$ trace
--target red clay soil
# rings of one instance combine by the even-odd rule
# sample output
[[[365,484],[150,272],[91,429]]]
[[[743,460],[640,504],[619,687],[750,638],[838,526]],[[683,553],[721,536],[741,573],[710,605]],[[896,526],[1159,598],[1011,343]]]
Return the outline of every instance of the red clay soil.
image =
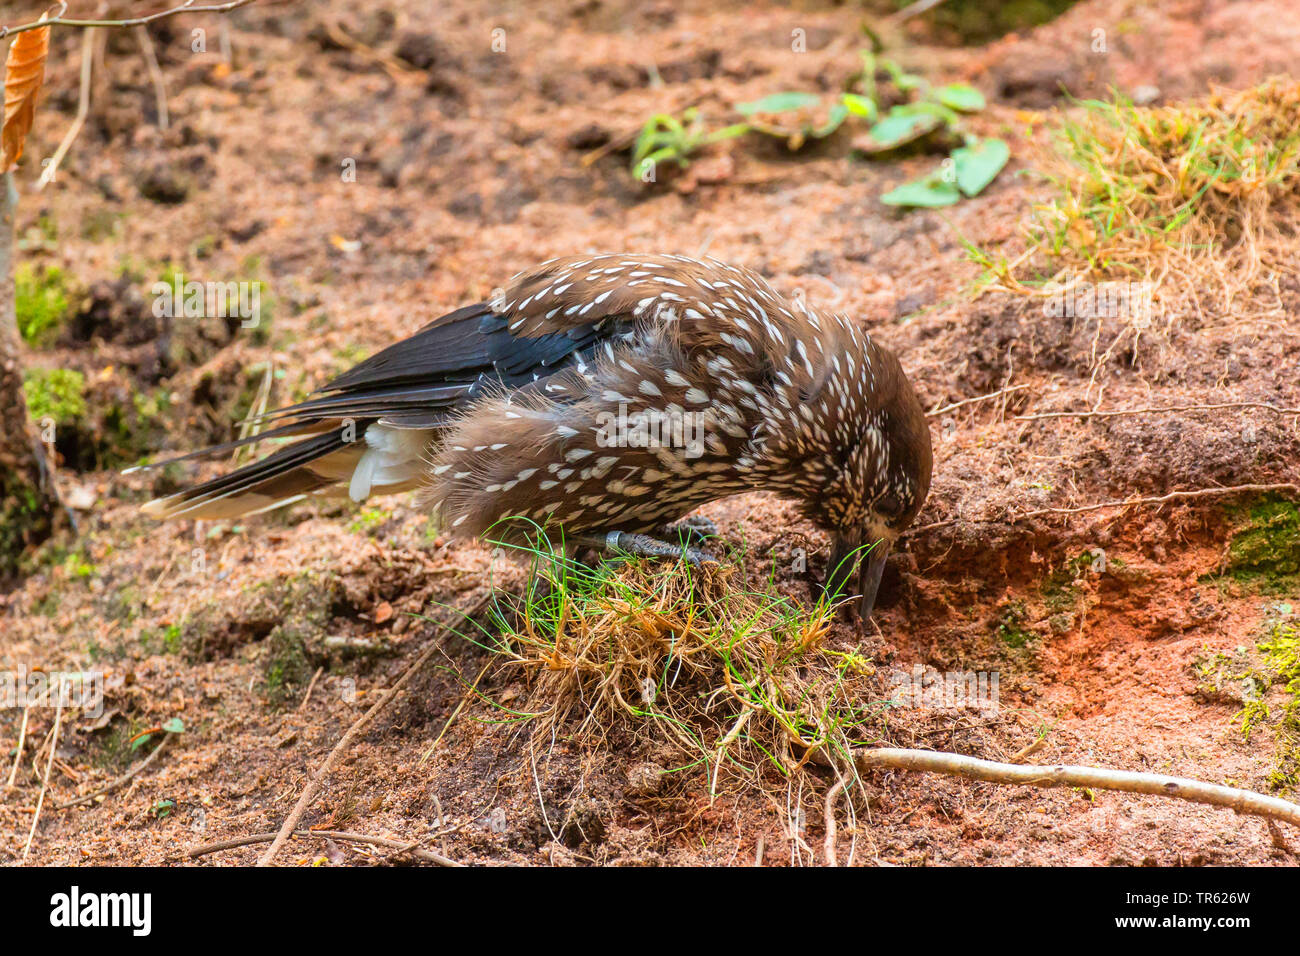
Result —
[[[29,366],[79,368],[99,396],[161,389],[170,404],[149,451],[179,451],[225,437],[269,358],[278,370],[270,402],[285,403],[367,354],[550,256],[589,251],[706,253],[762,271],[778,289],[852,316],[899,353],[928,408],[1023,385],[1008,397],[935,415],[936,476],[929,503],[887,573],[884,600],[867,635],[837,624],[836,641],[863,641],[877,664],[1001,672],[1001,708],[992,716],[958,710],[902,711],[889,725],[889,742],[1005,759],[1046,735],[1031,759],[1163,772],[1267,791],[1276,754],[1267,726],[1245,740],[1231,688],[1207,688],[1197,664],[1255,646],[1276,597],[1205,581],[1223,565],[1242,498],[1014,518],[1013,513],[1217,486],[1300,481],[1297,420],[1248,411],[1101,419],[1016,421],[1020,414],[1090,407],[1102,383],[1106,408],[1246,400],[1300,407],[1297,273],[1276,282],[1280,322],[1176,316],[1169,332],[1092,370],[1092,329],[1046,318],[1038,305],[1000,294],[969,295],[977,273],[959,239],[1011,252],[1040,187],[1026,169],[1025,110],[1062,109],[1061,86],[1078,97],[1118,90],[1162,101],[1200,95],[1212,79],[1245,87],[1300,61],[1300,29],[1285,2],[1082,2],[1050,24],[979,47],[929,47],[922,22],[899,58],[934,78],[974,81],[991,100],[975,127],[1011,140],[1013,163],[983,195],[941,212],[891,210],[878,196],[934,165],[933,155],[871,162],[852,153],[849,130],[796,154],[750,139],[727,143],[685,176],[647,187],[629,177],[626,150],[587,159],[604,144],[624,142],[650,114],[697,104],[711,121],[726,121],[730,104],[784,89],[831,90],[856,64],[858,11],[833,4],[572,2],[538,14],[467,0],[436,5],[388,1],[364,6],[258,4],[229,18],[232,59],[190,52],[191,26],[205,24],[215,52],[218,20],[171,21],[152,30],[167,85],[171,129],[158,129],[154,90],[133,39],[113,34],[97,73],[92,114],[52,188],[34,195],[31,185],[75,113],[80,36],[56,34],[44,101],[20,176],[23,254],[100,288],[101,325],[28,354]],[[47,553],[0,601],[0,667],[106,671],[106,717],[63,726],[29,863],[153,864],[184,860],[186,848],[277,829],[336,740],[432,639],[440,653],[341,760],[302,825],[419,840],[466,864],[821,864],[823,782],[802,791],[722,785],[713,800],[702,769],[657,776],[674,758],[648,736],[615,726],[600,749],[560,734],[540,749],[492,706],[525,699],[524,679],[435,624],[475,604],[491,585],[518,586],[522,569],[492,566],[486,547],[443,541],[406,497],[354,508],[321,504],[238,524],[150,523],[137,504],[177,481],[172,472],[124,475],[89,456],[60,470],[63,494],[83,503],[81,549]],[[838,837],[842,861],[917,865],[1295,863],[1296,832],[1279,848],[1264,821],[1196,805],[1114,793],[1005,787],[912,773],[873,774]],[[151,281],[168,262],[199,280],[262,279],[274,301],[267,330],[159,329],[135,342]],[[705,508],[724,535],[784,554],[806,540],[816,569],[826,544],[786,503],[750,494]],[[43,778],[54,711],[33,709],[13,788],[0,794],[0,861],[20,861]],[[131,751],[130,738],[177,716],[187,729],[129,783],[73,809],[55,808],[118,777],[154,745]],[[281,862],[378,863],[391,851],[318,841],[291,843]],[[266,844],[204,854],[196,864],[251,864]],[[6,779],[22,711],[0,711]],[[780,587],[806,600],[805,580],[792,574]],[[1096,28],[1107,30],[1107,53],[1090,52]],[[187,342],[183,362],[155,336]],[[808,52],[790,51],[794,29],[806,30]]]

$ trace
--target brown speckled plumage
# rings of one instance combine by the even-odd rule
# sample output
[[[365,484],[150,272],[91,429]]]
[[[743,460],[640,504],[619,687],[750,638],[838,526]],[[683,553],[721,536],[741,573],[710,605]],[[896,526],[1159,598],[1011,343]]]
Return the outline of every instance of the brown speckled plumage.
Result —
[[[521,516],[566,532],[650,531],[711,500],[755,489],[797,500],[810,520],[836,535],[840,556],[880,538],[887,545],[911,522],[929,490],[931,443],[922,409],[895,356],[847,318],[792,305],[753,272],[716,262],[674,256],[617,254],[558,258],[517,276],[487,303],[450,314],[346,373],[308,401],[268,415],[277,435],[312,435],[251,467],[146,506],[156,515],[228,516],[347,486],[354,497],[423,485],[420,499],[439,512],[445,529],[459,536],[479,535],[506,518]]]

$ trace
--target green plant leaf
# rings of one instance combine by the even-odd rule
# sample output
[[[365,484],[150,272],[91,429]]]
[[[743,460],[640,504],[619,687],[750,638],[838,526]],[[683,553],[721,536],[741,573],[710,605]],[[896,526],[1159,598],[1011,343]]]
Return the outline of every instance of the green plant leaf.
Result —
[[[701,140],[701,144],[711,144],[725,140],[742,136],[752,131],[751,125],[745,123],[738,123],[723,128],[708,134]]]
[[[985,99],[979,91],[970,85],[962,83],[957,83],[938,88],[934,93],[940,103],[952,109],[964,112],[974,112],[984,109],[986,105]]]
[[[996,138],[988,138],[953,151],[951,157],[955,164],[956,184],[967,197],[976,196],[990,184],[1009,160],[1010,150],[1006,142]]]
[[[902,185],[881,196],[881,201],[888,205],[932,208],[952,205],[961,199],[961,193],[955,184],[947,181],[939,173],[932,173],[925,177]]]
[[[893,107],[887,116],[871,127],[869,134],[874,144],[874,148],[868,151],[881,151],[894,148],[905,143],[913,141],[932,131],[942,123],[941,119],[930,112],[919,110],[912,106]]]
[[[878,107],[874,100],[866,96],[846,92],[842,97],[843,106],[853,115],[864,118],[871,123],[878,117]]]
[[[185,732],[185,727],[183,721],[178,717],[173,717],[163,724],[162,728],[165,732],[174,734]]]
[[[755,101],[737,104],[737,111],[746,116],[762,113],[779,113],[814,107],[820,103],[821,97],[816,94],[799,91],[791,91],[772,94]]]
[[[895,86],[901,91],[906,92],[916,89],[924,88],[927,84],[924,78],[916,74],[909,73],[903,70],[898,64],[891,60],[886,59],[879,62],[890,75]]]
[[[840,127],[850,114],[849,108],[843,103],[836,103],[831,108],[826,124],[811,131],[811,135],[816,138],[822,138],[830,135]]]

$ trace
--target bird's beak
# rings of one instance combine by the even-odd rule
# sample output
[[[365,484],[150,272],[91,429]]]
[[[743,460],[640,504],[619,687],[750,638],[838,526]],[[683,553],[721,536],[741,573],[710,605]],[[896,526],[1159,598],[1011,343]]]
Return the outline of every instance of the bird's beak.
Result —
[[[828,568],[825,589],[828,595],[834,597],[841,596],[849,591],[856,570],[856,592],[860,597],[857,608],[860,619],[864,621],[868,620],[874,608],[877,594],[891,545],[882,539],[867,547],[861,547],[859,535],[853,534],[839,534],[834,537]]]

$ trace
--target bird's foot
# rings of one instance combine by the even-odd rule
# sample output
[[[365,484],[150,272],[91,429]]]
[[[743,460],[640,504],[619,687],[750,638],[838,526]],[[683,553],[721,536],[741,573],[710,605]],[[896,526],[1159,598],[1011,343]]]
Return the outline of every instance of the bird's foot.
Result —
[[[686,545],[697,546],[703,544],[709,539],[718,535],[718,528],[712,520],[701,515],[692,515],[673,523],[656,529],[656,536],[666,541],[679,541]]]
[[[643,557],[673,559],[683,558],[692,566],[715,563],[717,559],[700,548],[679,543],[675,544],[647,534],[613,531],[603,535],[597,534],[582,535],[574,539],[578,544],[606,552],[619,552]]]

